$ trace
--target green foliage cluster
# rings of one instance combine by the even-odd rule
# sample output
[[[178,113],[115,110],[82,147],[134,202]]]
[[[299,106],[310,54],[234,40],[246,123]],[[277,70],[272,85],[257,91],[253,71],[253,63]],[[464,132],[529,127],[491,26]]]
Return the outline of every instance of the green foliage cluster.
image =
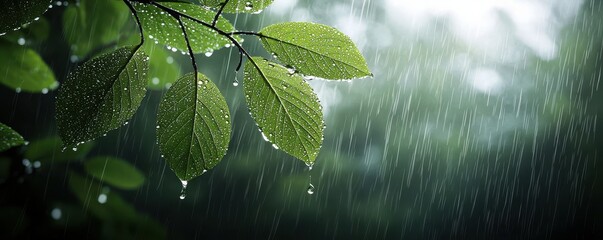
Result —
[[[169,1],[127,0],[119,1],[83,0],[75,4],[70,4],[63,15],[65,38],[70,45],[74,55],[72,60],[92,58],[83,62],[72,71],[59,89],[56,101],[56,118],[60,136],[65,148],[75,147],[97,138],[127,123],[139,107],[148,89],[157,90],[169,87],[160,104],[157,119],[157,138],[162,155],[176,175],[183,181],[189,181],[217,165],[227,152],[231,134],[231,117],[226,101],[213,81],[198,72],[194,54],[203,53],[208,57],[217,49],[232,47],[238,49],[240,56],[238,69],[244,68],[244,92],[249,111],[266,140],[276,149],[281,150],[311,166],[316,159],[323,141],[324,122],[320,102],[307,81],[311,79],[344,80],[372,76],[364,58],[349,37],[331,27],[320,24],[304,22],[281,23],[265,27],[258,32],[239,31],[221,14],[226,13],[258,13],[271,4],[273,0],[212,0],[193,3],[186,1]],[[53,74],[37,54],[18,39],[16,44],[3,37],[0,49],[21,59],[0,66],[20,69],[14,73],[24,77],[3,77],[0,83],[16,90],[45,93],[59,86]],[[86,168],[93,177],[122,188],[132,188],[131,182],[140,182],[139,173],[129,176],[119,170],[114,174],[106,175],[94,170],[100,167],[127,169],[121,162],[105,159],[86,162]],[[15,3],[3,3],[2,9],[8,9],[7,29],[0,29],[3,33],[13,29],[12,22],[18,22],[19,26],[39,17],[48,6],[48,1],[31,0],[23,10],[28,13],[12,15]],[[180,69],[165,62],[168,50],[189,55],[194,72],[180,77]],[[251,55],[242,45],[244,35],[258,37],[266,51],[274,56],[273,60]],[[123,33],[129,25],[126,11],[132,12],[140,34],[140,40]],[[120,46],[116,51],[105,51],[111,44]],[[156,43],[166,45],[167,49],[156,47]]]

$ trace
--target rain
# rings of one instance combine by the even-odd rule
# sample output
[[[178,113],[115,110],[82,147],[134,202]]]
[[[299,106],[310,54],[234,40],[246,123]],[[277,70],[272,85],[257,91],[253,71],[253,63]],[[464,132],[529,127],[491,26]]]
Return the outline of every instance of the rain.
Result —
[[[266,10],[252,14],[223,14],[238,31],[257,31],[274,23],[307,21],[332,26],[350,37],[365,58],[373,76],[342,82],[304,76],[319,98],[324,119],[324,140],[315,162],[308,165],[282,151],[256,125],[246,104],[244,70],[237,70],[240,52],[233,45],[222,43],[197,52],[196,59],[200,71],[218,86],[230,109],[231,137],[226,156],[212,169],[189,181],[180,180],[171,170],[157,144],[157,118],[159,103],[174,81],[192,70],[190,56],[180,49],[167,50],[149,34],[147,40],[166,53],[152,66],[180,66],[173,77],[166,74],[149,76],[149,89],[132,119],[106,135],[72,149],[62,149],[55,118],[56,95],[69,74],[89,56],[75,53],[62,32],[63,14],[73,1],[53,2],[53,6],[43,16],[51,30],[42,42],[25,30],[5,37],[20,46],[35,49],[52,70],[59,84],[36,93],[0,85],[0,122],[15,130],[31,143],[0,153],[0,239],[55,237],[61,239],[165,238],[170,239],[603,239],[603,181],[597,172],[603,171],[600,148],[603,134],[597,114],[603,111],[603,91],[598,91],[603,72],[603,2],[595,0],[343,0],[320,1],[304,0],[274,0]],[[137,186],[125,188],[101,182],[104,177],[119,176],[106,167],[113,157],[139,170],[145,180]],[[278,61],[277,57],[264,50],[257,36],[242,36],[241,45],[252,55]],[[94,157],[106,161],[97,177],[86,175],[86,163]],[[138,40],[136,24],[131,18],[124,28]],[[129,35],[101,45],[118,47]],[[177,40],[154,37],[174,46]],[[107,19],[106,25],[114,28],[117,23]],[[8,76],[10,69],[0,72],[0,78]]]

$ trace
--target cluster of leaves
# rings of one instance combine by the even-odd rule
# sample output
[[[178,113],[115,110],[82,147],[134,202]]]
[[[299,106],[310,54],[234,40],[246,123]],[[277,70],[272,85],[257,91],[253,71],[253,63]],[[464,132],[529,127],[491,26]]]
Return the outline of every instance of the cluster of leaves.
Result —
[[[115,16],[108,25],[107,20],[88,16],[100,13],[99,7],[107,12],[131,11],[140,32],[140,42],[105,53],[81,64],[69,74],[59,90],[56,105],[56,117],[60,135],[66,147],[76,146],[99,137],[127,123],[139,106],[148,88],[158,82],[153,69],[159,65],[153,62],[157,57],[146,52],[163,53],[149,47],[156,43],[164,45],[170,50],[190,55],[194,72],[176,79],[179,72],[167,76],[170,86],[160,104],[157,119],[157,137],[161,152],[171,168],[182,181],[188,181],[217,165],[227,151],[231,134],[230,114],[226,101],[215,84],[198,71],[194,55],[200,53],[210,56],[213,51],[226,47],[236,47],[240,54],[238,70],[242,67],[243,58],[247,59],[244,65],[244,92],[249,111],[266,140],[273,146],[303,161],[308,165],[313,164],[322,145],[324,125],[322,111],[318,98],[308,83],[308,79],[342,80],[371,76],[366,62],[350,38],[332,27],[309,22],[289,22],[268,26],[257,32],[237,31],[222,13],[258,13],[271,4],[273,0],[203,0],[198,3],[171,0],[143,1],[126,0],[122,1],[81,0],[79,6],[69,6],[64,16],[65,28],[69,30],[66,38],[74,47],[75,55],[91,54],[97,46],[117,41],[110,37],[96,38],[97,34],[104,36],[118,36],[128,19]],[[242,45],[242,34],[258,37],[266,51],[274,56],[272,60],[250,55]],[[48,1],[30,1],[34,5],[47,5]]]
[[[27,178],[32,181],[41,178],[48,181],[51,166],[67,169],[68,181],[68,187],[75,197],[76,203],[65,199],[49,200],[51,203],[45,211],[55,224],[63,230],[67,228],[74,229],[80,228],[84,222],[98,220],[102,225],[98,227],[109,236],[120,236],[130,238],[161,239],[165,237],[165,231],[158,222],[141,213],[121,197],[120,191],[129,191],[139,189],[145,181],[145,175],[134,166],[122,159],[108,156],[99,156],[87,157],[94,146],[93,141],[82,144],[76,149],[62,149],[62,143],[60,137],[52,137],[36,140],[29,143],[25,142],[21,136],[5,125],[0,124],[0,152],[13,148],[18,156],[5,155],[0,157],[0,181],[5,187],[15,181],[23,186],[22,182],[26,176],[33,175]],[[11,207],[3,206],[0,212],[4,212],[4,217],[10,216]],[[26,218],[28,214],[19,211],[18,218]],[[135,229],[146,229],[147,233]],[[8,225],[0,223],[0,228]],[[42,189],[31,192],[44,192]],[[14,235],[20,233],[12,231]],[[16,224],[11,222],[8,226]],[[87,210],[82,212],[82,207]]]

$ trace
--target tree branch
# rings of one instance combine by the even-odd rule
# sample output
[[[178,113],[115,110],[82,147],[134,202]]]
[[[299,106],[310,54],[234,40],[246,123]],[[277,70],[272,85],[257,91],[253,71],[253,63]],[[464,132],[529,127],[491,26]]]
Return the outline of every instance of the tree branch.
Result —
[[[255,67],[259,71],[261,72],[259,65],[253,60],[251,56],[233,36],[232,38],[232,34],[227,33],[216,27],[188,15],[174,10],[164,6],[156,2],[150,2],[155,6],[167,12],[171,15],[177,18],[183,17],[190,20],[200,24],[215,31],[219,34],[229,39],[247,58]],[[188,45],[188,38],[187,43]]]

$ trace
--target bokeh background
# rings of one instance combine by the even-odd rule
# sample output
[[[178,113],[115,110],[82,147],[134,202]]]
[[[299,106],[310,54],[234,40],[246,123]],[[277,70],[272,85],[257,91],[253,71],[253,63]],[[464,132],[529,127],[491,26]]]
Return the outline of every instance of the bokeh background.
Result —
[[[242,80],[242,71],[237,73],[238,52],[230,47],[214,52],[210,57],[196,56],[202,72],[217,83],[231,108],[233,134],[228,154],[217,167],[189,183],[186,199],[180,200],[181,183],[160,157],[155,136],[157,106],[165,90],[149,91],[136,115],[127,125],[97,140],[85,159],[71,162],[52,157],[29,173],[21,158],[27,146],[3,154],[4,180],[0,180],[0,235],[4,238],[175,239],[603,239],[603,230],[602,127],[598,114],[603,111],[603,93],[599,86],[603,73],[603,2],[596,0],[342,0],[320,1],[302,0],[276,0],[268,9],[257,15],[226,15],[238,29],[257,31],[270,24],[285,21],[310,21],[334,26],[351,37],[366,58],[375,77],[350,81],[309,81],[322,101],[326,124],[324,144],[312,171],[302,162],[275,149],[265,142],[247,111],[241,86],[232,86],[235,79]],[[57,135],[54,117],[55,90],[45,94],[20,93],[0,86],[0,121],[14,128],[31,142]],[[111,156],[123,158],[141,170],[146,180],[141,189],[126,191],[108,187],[87,178],[81,163],[91,156]],[[64,81],[68,71],[78,64],[79,58],[66,42],[61,18],[66,9],[62,1],[44,14],[50,28],[49,38],[34,47],[52,68],[58,81]],[[177,64],[182,74],[192,70],[186,56],[174,52],[166,58],[166,64]],[[270,57],[253,37],[246,37],[244,44],[253,54]],[[310,183],[315,187],[313,195],[306,192]],[[102,202],[98,193],[106,195]]]

